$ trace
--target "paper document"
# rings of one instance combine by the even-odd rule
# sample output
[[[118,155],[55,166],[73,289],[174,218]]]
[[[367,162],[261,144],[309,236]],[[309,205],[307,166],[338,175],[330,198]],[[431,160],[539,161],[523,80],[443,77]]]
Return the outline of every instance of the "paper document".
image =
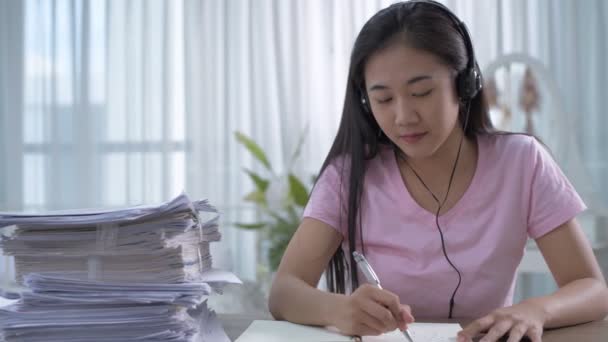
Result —
[[[213,294],[220,294],[225,284],[242,282],[232,273],[213,268],[210,243],[220,241],[219,214],[206,200],[192,201],[183,193],[169,201],[158,205],[116,209],[74,210],[42,214],[0,213],[0,252],[13,257],[17,282],[25,287],[19,295],[0,289],[0,342],[168,342],[230,342],[213,310],[207,306],[207,298]]]
[[[211,270],[212,262],[210,243],[220,240],[219,217],[214,208],[204,200],[191,202],[184,193],[158,206],[139,206],[111,211],[64,212],[47,216],[39,214],[0,213],[0,248],[4,254],[15,257],[16,281],[22,282],[24,275],[32,273],[48,273],[57,274],[68,272],[74,277],[80,272],[87,278],[100,279],[111,281],[118,279],[124,282],[154,282],[161,283],[202,282],[202,273]],[[1,229],[11,225],[17,226],[11,231]],[[208,214],[212,217],[203,219]]]
[[[318,327],[295,324],[283,321],[255,320],[247,329],[235,342],[281,342],[285,341],[312,342],[333,342],[354,341],[354,337],[343,335],[334,330]],[[456,341],[456,335],[461,329],[460,324],[444,323],[413,323],[408,326],[414,341],[435,342],[451,342]],[[378,336],[363,336],[363,342],[402,342],[407,340],[401,331],[397,330]]]
[[[0,308],[14,304],[18,300],[11,300],[0,296]]]

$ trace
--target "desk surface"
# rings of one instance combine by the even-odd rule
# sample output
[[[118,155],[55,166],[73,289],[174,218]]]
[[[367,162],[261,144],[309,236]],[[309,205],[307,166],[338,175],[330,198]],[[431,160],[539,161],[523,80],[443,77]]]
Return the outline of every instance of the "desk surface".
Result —
[[[542,342],[604,342],[608,341],[608,319],[602,321],[594,322],[571,327],[544,331]],[[246,328],[250,325],[253,320],[260,319],[272,319],[269,317],[261,316],[257,317],[252,315],[226,314],[220,314],[219,317],[228,336],[233,341],[244,332]],[[469,321],[452,321],[465,324]]]

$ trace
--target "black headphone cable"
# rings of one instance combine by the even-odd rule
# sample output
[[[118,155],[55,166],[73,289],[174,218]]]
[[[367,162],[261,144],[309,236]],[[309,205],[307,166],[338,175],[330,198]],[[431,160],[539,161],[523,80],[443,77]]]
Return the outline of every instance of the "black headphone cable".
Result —
[[[442,249],[445,258],[449,264],[456,272],[458,276],[458,282],[451,296],[449,304],[449,312],[448,317],[449,319],[453,318],[453,309],[455,301],[455,296],[461,284],[462,278],[461,273],[448,256],[445,245],[444,235],[439,223],[439,214],[448,197],[455,173],[456,168],[460,157],[462,145],[466,131],[468,121],[470,106],[470,102],[467,103],[467,111],[462,135],[460,139],[457,155],[452,169],[445,197],[441,202],[437,197],[430,189],[411,165],[407,161],[406,159],[402,157],[406,165],[411,169],[414,174],[436,202],[438,206],[435,216],[436,225],[440,234]]]

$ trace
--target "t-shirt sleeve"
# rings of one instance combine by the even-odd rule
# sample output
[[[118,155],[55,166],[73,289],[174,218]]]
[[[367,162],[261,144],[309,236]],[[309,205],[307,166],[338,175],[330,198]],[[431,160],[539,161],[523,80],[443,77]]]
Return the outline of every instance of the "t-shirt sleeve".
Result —
[[[531,180],[528,219],[528,233],[529,237],[536,239],[548,233],[573,218],[578,214],[586,209],[586,206],[572,185],[554,160],[547,149],[534,138],[530,138],[531,140],[529,153],[531,173]]]
[[[348,198],[345,190],[348,186],[347,178],[343,176],[344,173],[340,171],[341,167],[332,163],[325,169],[319,177],[312,191],[311,195],[303,213],[303,217],[310,217],[321,221],[331,226],[344,236],[346,232],[347,220],[346,211]]]

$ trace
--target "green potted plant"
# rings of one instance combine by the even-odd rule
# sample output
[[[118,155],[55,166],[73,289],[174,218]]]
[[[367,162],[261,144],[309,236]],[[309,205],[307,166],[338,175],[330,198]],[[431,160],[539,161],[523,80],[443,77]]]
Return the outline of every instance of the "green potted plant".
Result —
[[[267,261],[270,272],[276,271],[286,247],[298,226],[300,222],[300,216],[309,198],[309,188],[291,170],[295,161],[298,157],[306,134],[306,130],[299,139],[298,144],[285,173],[279,176],[275,173],[266,155],[257,143],[247,136],[240,132],[235,132],[235,137],[239,143],[245,147],[257,161],[263,165],[265,173],[263,176],[249,169],[243,171],[248,175],[255,185],[255,190],[245,196],[244,200],[254,204],[260,213],[258,222],[248,223],[237,223],[236,227],[244,229],[261,231],[264,243],[267,247]]]

